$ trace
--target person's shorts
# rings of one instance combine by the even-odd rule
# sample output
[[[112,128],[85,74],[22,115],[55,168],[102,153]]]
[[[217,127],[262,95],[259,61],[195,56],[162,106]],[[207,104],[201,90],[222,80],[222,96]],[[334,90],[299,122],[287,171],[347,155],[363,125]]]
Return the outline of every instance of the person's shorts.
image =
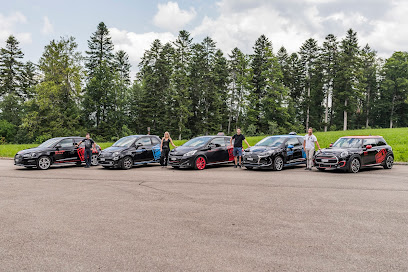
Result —
[[[233,156],[242,156],[242,147],[234,147],[233,150]]]

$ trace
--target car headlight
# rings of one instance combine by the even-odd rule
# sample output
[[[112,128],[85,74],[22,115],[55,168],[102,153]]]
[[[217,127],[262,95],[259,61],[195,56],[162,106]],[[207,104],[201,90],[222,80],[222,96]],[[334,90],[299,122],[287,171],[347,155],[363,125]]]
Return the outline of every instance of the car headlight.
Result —
[[[183,157],[187,157],[192,156],[197,152],[197,150],[194,150],[190,151],[184,154]]]
[[[118,152],[114,152],[113,155],[113,160],[118,160],[119,158],[120,153]]]
[[[343,151],[340,155],[341,158],[343,158],[347,157],[349,153],[347,152],[349,151]]]

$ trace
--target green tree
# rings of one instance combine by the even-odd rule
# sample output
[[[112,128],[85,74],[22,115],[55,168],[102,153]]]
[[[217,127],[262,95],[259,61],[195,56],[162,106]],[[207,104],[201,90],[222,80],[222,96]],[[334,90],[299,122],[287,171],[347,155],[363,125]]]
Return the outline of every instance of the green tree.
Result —
[[[323,44],[322,51],[320,55],[320,64],[322,71],[322,79],[325,98],[324,99],[324,103],[325,107],[323,124],[325,133],[329,129],[332,121],[333,95],[334,83],[337,71],[338,53],[338,43],[337,38],[332,34],[327,35]]]
[[[188,121],[192,114],[191,107],[190,84],[190,69],[191,55],[192,39],[189,32],[184,30],[179,32],[179,35],[173,45],[175,49],[173,63],[173,71],[171,79],[171,86],[172,90],[171,98],[173,102],[173,109],[176,114],[174,118],[177,129],[178,139],[181,140],[184,135],[190,135],[191,131],[188,127]]]
[[[49,137],[64,136],[72,134],[77,134],[80,130],[80,114],[78,105],[81,88],[81,82],[83,78],[82,58],[80,54],[77,50],[77,44],[73,37],[59,39],[58,41],[52,40],[49,45],[45,46],[45,50],[39,62],[39,69],[42,75],[40,83],[36,85],[33,99],[27,102],[29,111],[24,118],[22,126],[28,133],[28,138],[34,140],[42,135]]]
[[[24,55],[19,46],[19,43],[15,37],[11,35],[6,41],[5,47],[0,49],[0,93],[1,103],[0,101],[1,118],[7,121],[17,127],[21,122],[22,109],[24,100],[24,90],[22,87],[22,71],[24,66],[21,60]]]
[[[229,87],[228,108],[229,112],[228,125],[227,133],[230,134],[232,122],[236,121],[235,122],[235,128],[239,127],[241,123],[241,117],[243,116],[245,107],[245,96],[248,77],[249,61],[248,57],[244,54],[238,48],[234,48],[229,56],[230,60],[229,61]]]
[[[114,46],[109,35],[109,31],[104,23],[102,21],[97,27],[96,31],[88,41],[88,48],[85,66],[87,69],[87,82],[84,90],[83,101],[82,105],[83,109],[84,120],[88,127],[92,127],[95,133],[105,137],[109,137],[110,132],[108,132],[111,128],[108,115],[114,103],[115,97],[115,82],[117,78],[115,74],[115,69],[113,61],[114,54],[113,53]]]
[[[343,121],[343,130],[348,130],[349,113],[356,112],[359,98],[360,100],[362,95],[360,82],[361,76],[361,70],[360,49],[358,43],[357,33],[351,29],[349,29],[345,38],[341,42],[338,63],[338,70],[335,82],[334,100],[335,102],[335,113],[337,116],[337,125],[341,125],[341,118]],[[341,117],[341,112],[343,116]]]
[[[408,52],[395,52],[390,58],[386,60],[382,73],[383,75],[383,79],[381,83],[381,90],[379,102],[380,106],[378,122],[386,126],[384,120],[387,120],[390,128],[401,126],[407,126],[408,124],[407,112],[408,108]]]

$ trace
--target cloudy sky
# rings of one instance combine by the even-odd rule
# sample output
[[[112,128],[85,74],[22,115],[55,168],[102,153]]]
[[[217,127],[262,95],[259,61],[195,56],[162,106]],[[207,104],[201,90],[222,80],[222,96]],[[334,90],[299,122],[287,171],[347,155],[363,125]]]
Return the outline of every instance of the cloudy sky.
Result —
[[[388,57],[395,51],[408,50],[408,1],[404,0],[195,0],[191,1],[183,0],[162,1],[152,0],[73,0],[69,1],[51,0],[34,1],[30,0],[0,0],[0,47],[4,46],[4,42],[10,34],[15,35],[21,43],[26,60],[37,62],[42,53],[44,46],[52,39],[56,39],[62,36],[76,36],[80,51],[86,51],[87,41],[99,22],[104,21],[109,28],[115,45],[115,50],[123,49],[128,53],[135,71],[144,50],[148,48],[154,39],[158,38],[164,42],[175,40],[179,30],[185,29],[191,32],[195,42],[199,42],[206,36],[211,36],[225,53],[229,53],[235,46],[250,54],[256,38],[263,34],[270,38],[276,51],[282,44],[291,52],[296,51],[305,40],[312,37],[322,42],[327,34],[331,33],[341,38],[350,27],[357,31],[361,46],[368,43],[383,57]]]

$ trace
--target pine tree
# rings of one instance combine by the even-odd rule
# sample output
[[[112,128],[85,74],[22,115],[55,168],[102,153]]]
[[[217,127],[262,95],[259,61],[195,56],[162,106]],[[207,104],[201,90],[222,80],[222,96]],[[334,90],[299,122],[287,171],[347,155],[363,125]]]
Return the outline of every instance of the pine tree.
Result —
[[[109,35],[109,32],[105,24],[102,22],[97,26],[97,31],[93,33],[88,43],[89,51],[86,51],[87,56],[85,66],[87,69],[87,83],[85,88],[82,106],[83,108],[84,119],[88,127],[93,127],[96,134],[108,136],[110,134],[107,130],[111,130],[108,114],[111,109],[115,99],[115,81],[116,77],[115,72],[115,68],[113,62],[113,44]]]
[[[228,104],[229,113],[227,134],[230,134],[232,122],[235,121],[235,128],[240,127],[241,118],[244,113],[245,106],[245,102],[244,98],[246,93],[246,88],[248,76],[249,62],[248,57],[244,54],[238,48],[234,48],[229,56],[229,74],[230,78]]]
[[[356,112],[358,99],[360,99],[362,94],[359,79],[361,70],[360,67],[360,51],[356,32],[351,29],[349,29],[345,38],[341,41],[338,65],[338,71],[335,83],[335,90],[334,97],[336,105],[335,109],[337,116],[337,124],[340,125],[341,112],[343,115],[343,130],[348,130],[348,125],[349,113]]]
[[[22,105],[24,101],[24,95],[22,85],[22,71],[24,66],[21,60],[24,55],[19,46],[19,43],[15,37],[11,35],[6,41],[5,48],[0,48],[0,95],[1,101],[0,106],[1,114],[1,118],[14,125],[15,126],[19,126],[21,121],[22,109]]]
[[[322,103],[321,80],[321,72],[319,68],[319,59],[320,50],[317,44],[317,41],[311,38],[306,40],[300,48],[299,54],[300,56],[300,61],[303,69],[302,73],[303,77],[302,80],[302,84],[304,91],[302,95],[304,122],[306,130],[312,125],[315,127],[321,123],[320,116],[320,112]]]
[[[179,34],[176,40],[173,44],[175,48],[175,51],[173,63],[173,73],[171,79],[171,86],[173,89],[171,98],[174,106],[174,111],[178,114],[174,117],[177,118],[175,124],[177,128],[178,139],[181,140],[183,135],[189,135],[191,132],[187,125],[189,119],[192,115],[190,89],[190,70],[189,68],[191,60],[191,55],[192,39],[189,32],[182,30]]]
[[[323,79],[322,77],[325,98],[324,104],[325,106],[324,121],[324,131],[326,132],[330,126],[332,121],[333,97],[334,81],[337,73],[338,45],[337,38],[332,34],[327,35],[323,44],[322,51],[320,57],[320,63],[322,71]]]

